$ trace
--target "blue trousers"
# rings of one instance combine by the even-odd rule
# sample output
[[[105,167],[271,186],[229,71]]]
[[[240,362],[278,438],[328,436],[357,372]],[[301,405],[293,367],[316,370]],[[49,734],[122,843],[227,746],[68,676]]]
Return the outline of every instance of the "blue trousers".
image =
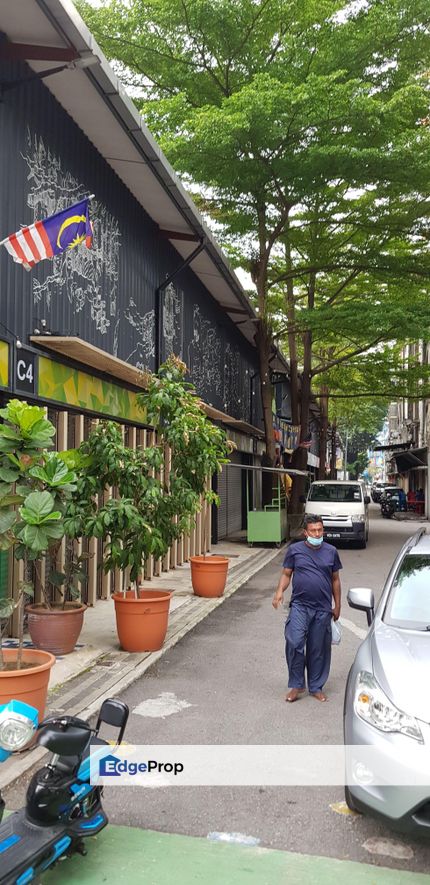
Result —
[[[286,657],[289,674],[288,688],[303,688],[305,684],[305,666],[307,671],[308,690],[312,693],[321,691],[329,675],[331,656],[331,621],[332,617],[330,612],[315,609],[299,604],[292,603],[285,626]]]

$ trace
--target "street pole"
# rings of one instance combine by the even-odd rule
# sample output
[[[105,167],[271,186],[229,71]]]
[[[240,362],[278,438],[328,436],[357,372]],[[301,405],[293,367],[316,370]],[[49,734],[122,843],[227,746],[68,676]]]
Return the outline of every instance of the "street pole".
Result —
[[[344,460],[344,478],[346,481],[347,477],[347,466],[348,444],[348,429],[346,429],[345,434],[345,439]]]

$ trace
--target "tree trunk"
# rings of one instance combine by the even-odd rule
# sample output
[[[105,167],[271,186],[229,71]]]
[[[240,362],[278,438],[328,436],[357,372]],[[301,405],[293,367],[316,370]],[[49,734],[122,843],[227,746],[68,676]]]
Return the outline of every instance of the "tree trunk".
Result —
[[[294,280],[291,276],[286,283],[286,308],[288,335],[288,340],[290,371],[291,405],[292,425],[298,426],[300,418],[299,411],[299,395],[298,372],[298,366],[295,324]],[[290,245],[288,240],[285,249],[287,270],[291,272],[292,266],[290,251]]]
[[[309,433],[309,420],[311,389],[312,345],[312,331],[308,328],[303,337],[303,370],[301,378],[300,419],[300,442],[306,441]],[[304,497],[306,486],[306,477],[295,477],[293,486],[291,502],[291,510],[294,514],[303,512]],[[299,446],[293,454],[292,463],[295,469],[306,470],[308,449]],[[315,273],[310,275],[308,289],[308,309],[312,311],[314,307],[315,287]]]
[[[334,418],[332,425],[331,453],[330,466],[330,478],[335,480],[337,478],[336,459],[336,449],[337,433],[336,418]]]
[[[326,472],[327,444],[328,432],[328,389],[327,385],[322,385],[320,389],[320,415],[321,417],[319,443],[319,456],[320,462],[318,474],[318,478],[321,480],[327,479]]]

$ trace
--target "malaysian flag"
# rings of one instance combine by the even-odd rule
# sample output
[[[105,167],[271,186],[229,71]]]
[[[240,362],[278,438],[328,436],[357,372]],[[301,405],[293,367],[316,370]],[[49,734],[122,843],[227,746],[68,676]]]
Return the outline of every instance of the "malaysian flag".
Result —
[[[92,227],[89,217],[89,197],[70,207],[43,220],[21,229],[5,238],[0,245],[4,245],[15,262],[22,264],[25,269],[29,270],[41,260],[52,257],[76,246],[85,241],[87,247],[90,248],[92,244]]]

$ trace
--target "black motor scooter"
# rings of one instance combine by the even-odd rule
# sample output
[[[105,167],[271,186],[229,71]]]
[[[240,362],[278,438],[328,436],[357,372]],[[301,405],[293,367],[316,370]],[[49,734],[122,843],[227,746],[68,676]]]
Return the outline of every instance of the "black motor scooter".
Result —
[[[26,885],[58,861],[76,852],[86,855],[83,838],[97,834],[109,822],[101,804],[102,788],[91,782],[90,748],[100,746],[100,753],[109,743],[98,736],[103,723],[118,729],[116,747],[121,743],[129,713],[127,705],[118,699],[107,699],[102,704],[95,729],[91,729],[85,721],[72,716],[59,716],[46,719],[39,725],[37,743],[51,751],[53,755],[48,763],[34,774],[28,787],[25,807],[10,815],[0,826],[0,885]],[[26,717],[29,724],[29,737],[36,726],[36,711],[28,705],[13,701],[1,709],[4,725],[0,730],[0,746],[11,752],[18,728],[24,728]],[[1,739],[3,734],[10,736],[10,746]],[[10,753],[5,752],[0,757],[2,762]],[[4,806],[0,799],[0,820]]]
[[[390,496],[386,497],[382,497],[381,502],[381,513],[382,517],[387,518],[392,518],[397,510],[396,500],[393,497]]]

